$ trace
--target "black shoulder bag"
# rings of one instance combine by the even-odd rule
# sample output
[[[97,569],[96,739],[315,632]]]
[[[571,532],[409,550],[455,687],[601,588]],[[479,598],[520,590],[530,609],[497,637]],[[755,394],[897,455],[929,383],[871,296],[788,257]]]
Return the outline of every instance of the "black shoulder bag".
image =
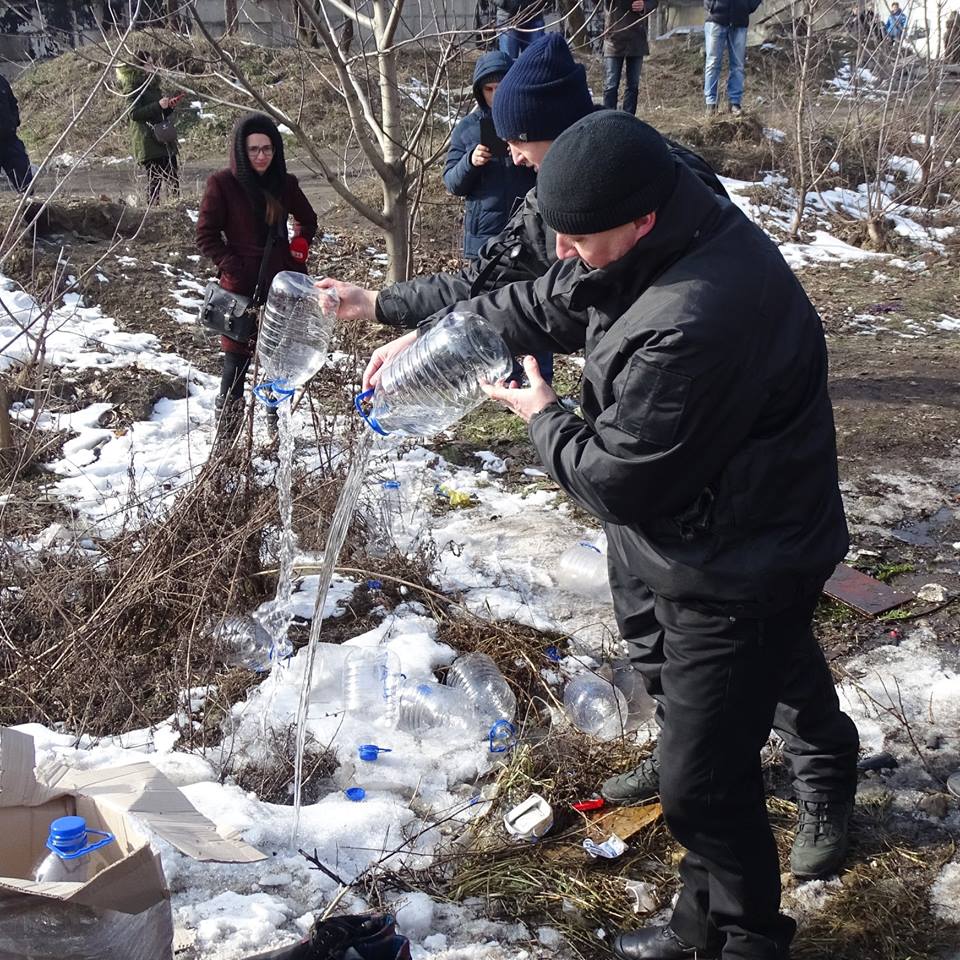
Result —
[[[264,277],[276,235],[276,230],[272,227],[268,232],[255,290],[251,298],[225,289],[215,280],[207,284],[199,317],[201,324],[211,331],[241,343],[247,343],[254,337],[257,327],[257,311],[266,298],[263,294]]]

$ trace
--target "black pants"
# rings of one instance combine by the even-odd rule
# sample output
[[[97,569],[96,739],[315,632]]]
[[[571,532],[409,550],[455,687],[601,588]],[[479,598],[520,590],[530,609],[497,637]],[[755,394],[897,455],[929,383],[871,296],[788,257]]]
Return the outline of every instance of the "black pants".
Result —
[[[148,200],[151,204],[156,203],[159,199],[162,187],[166,184],[168,188],[168,196],[179,196],[179,177],[177,155],[168,155],[170,156],[144,161],[143,165],[146,171],[148,179],[147,190]]]
[[[17,191],[23,192],[32,180],[31,166],[24,143],[14,134],[0,138],[0,166],[10,182]]]
[[[223,401],[229,397],[232,400],[242,399],[246,374],[250,364],[251,358],[244,354],[225,352],[223,356],[220,397]]]
[[[665,819],[674,836],[688,850],[681,867],[683,886],[670,926],[686,941],[706,950],[723,944],[723,960],[771,960],[785,956],[795,924],[779,914],[780,880],[777,851],[766,816],[760,754],[772,727],[782,736],[799,798],[851,800],[855,792],[858,738],[855,726],[840,710],[834,686],[811,625],[816,595],[765,619],[740,619],[695,611],[652,594],[647,587],[613,566],[611,576],[620,627],[631,642],[632,658],[650,694],[658,700],[660,787]]]

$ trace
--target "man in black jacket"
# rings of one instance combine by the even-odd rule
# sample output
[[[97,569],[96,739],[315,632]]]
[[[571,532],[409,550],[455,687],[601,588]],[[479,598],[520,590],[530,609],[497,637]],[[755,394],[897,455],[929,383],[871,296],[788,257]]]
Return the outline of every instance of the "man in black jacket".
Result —
[[[749,17],[759,7],[761,0],[704,0],[705,18],[705,50],[704,91],[707,115],[717,112],[719,79],[724,51],[728,54],[728,70],[727,97],[731,113],[738,114],[742,113],[741,103],[744,90],[744,68]]]
[[[346,321],[374,320],[387,325],[411,329],[440,310],[515,282],[531,282],[546,273],[556,261],[555,233],[540,217],[535,186],[501,234],[483,245],[474,259],[458,272],[428,275],[393,284],[379,292],[327,277],[319,285],[336,289],[340,299],[339,318]],[[493,118],[498,135],[509,142],[515,164],[537,168],[554,140],[573,123],[597,109],[591,98],[584,67],[575,61],[561,34],[551,33],[531,45],[510,69],[498,87],[493,106]],[[670,141],[670,150],[715,192],[726,197],[724,189],[711,167],[693,151]]]
[[[580,419],[562,406],[527,356],[528,389],[489,386],[486,391],[529,421],[530,437],[549,473],[576,503],[605,522],[615,612],[623,635],[657,626],[660,641],[646,651],[643,675],[661,721],[659,786],[667,825],[688,851],[681,868],[683,886],[669,925],[619,934],[613,950],[626,960],[680,960],[697,957],[730,960],[783,960],[796,925],[779,913],[780,865],[764,805],[760,752],[773,726],[783,735],[800,803],[816,812],[813,834],[840,826],[843,837],[855,790],[858,743],[855,725],[841,712],[828,668],[811,630],[812,616],[822,585],[848,546],[838,482],[834,427],[827,387],[827,354],[820,321],[802,288],[772,242],[732,204],[717,197],[672,156],[657,131],[626,114],[607,110],[585,117],[557,140],[541,166],[538,187],[541,215],[556,230],[559,262],[531,286],[514,284],[463,306],[489,321],[516,351],[585,352]],[[377,379],[375,358],[364,379]]]
[[[32,180],[31,164],[24,144],[17,135],[17,130],[20,124],[20,116],[18,102],[7,79],[0,74],[0,166],[16,190],[23,192]]]

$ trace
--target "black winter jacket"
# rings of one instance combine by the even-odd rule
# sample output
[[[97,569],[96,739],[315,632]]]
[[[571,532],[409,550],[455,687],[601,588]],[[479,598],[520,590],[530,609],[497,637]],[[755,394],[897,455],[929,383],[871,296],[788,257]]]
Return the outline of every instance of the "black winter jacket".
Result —
[[[680,164],[676,190],[658,213],[657,225],[625,257],[603,269],[591,269],[578,260],[560,262],[532,285],[514,284],[463,305],[489,321],[517,352],[585,352],[580,418],[554,403],[530,422],[530,435],[548,472],[577,503],[606,522],[610,563],[617,565],[618,579],[637,578],[659,595],[696,608],[733,615],[765,616],[817,591],[847,551],[848,537],[838,485],[833,413],[827,390],[827,353],[819,317],[774,244],[730,202],[718,198]]]
[[[749,22],[749,16],[757,10],[760,5],[761,0],[704,0],[705,20],[724,26],[739,27],[747,27]]]
[[[516,282],[530,282],[544,275],[556,261],[556,234],[540,218],[535,187],[527,196],[523,205],[511,219],[502,233],[485,244],[478,253],[478,258],[456,273],[433,274],[394,284],[381,291],[376,302],[376,316],[381,323],[411,329],[429,317],[458,303]],[[725,199],[727,194],[712,168],[698,155],[687,148],[668,140],[672,154],[695,173],[714,192]]]
[[[484,242],[500,233],[529,190],[535,185],[536,173],[532,168],[515,166],[509,155],[502,158],[494,157],[481,167],[474,166],[471,159],[474,148],[481,142],[481,118],[491,119],[491,112],[483,96],[482,86],[489,77],[506,73],[513,61],[501,51],[493,51],[480,57],[474,71],[474,92],[479,108],[461,119],[453,130],[443,175],[445,185],[452,194],[466,198],[464,221],[464,257],[476,257]]]
[[[0,137],[7,137],[14,136],[20,124],[20,118],[18,102],[7,79],[0,74]]]

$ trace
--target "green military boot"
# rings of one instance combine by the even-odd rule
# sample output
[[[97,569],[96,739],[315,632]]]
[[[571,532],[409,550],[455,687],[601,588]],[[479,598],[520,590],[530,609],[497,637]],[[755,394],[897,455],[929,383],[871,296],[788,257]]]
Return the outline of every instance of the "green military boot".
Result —
[[[644,803],[659,795],[659,750],[657,746],[648,758],[643,760],[635,769],[613,777],[604,782],[600,791],[603,798],[610,803],[626,805]]]
[[[791,852],[790,864],[791,872],[800,879],[815,879],[836,873],[845,858],[848,847],[849,822],[853,805],[844,801],[820,802],[799,800],[798,804],[799,818],[797,833]]]

